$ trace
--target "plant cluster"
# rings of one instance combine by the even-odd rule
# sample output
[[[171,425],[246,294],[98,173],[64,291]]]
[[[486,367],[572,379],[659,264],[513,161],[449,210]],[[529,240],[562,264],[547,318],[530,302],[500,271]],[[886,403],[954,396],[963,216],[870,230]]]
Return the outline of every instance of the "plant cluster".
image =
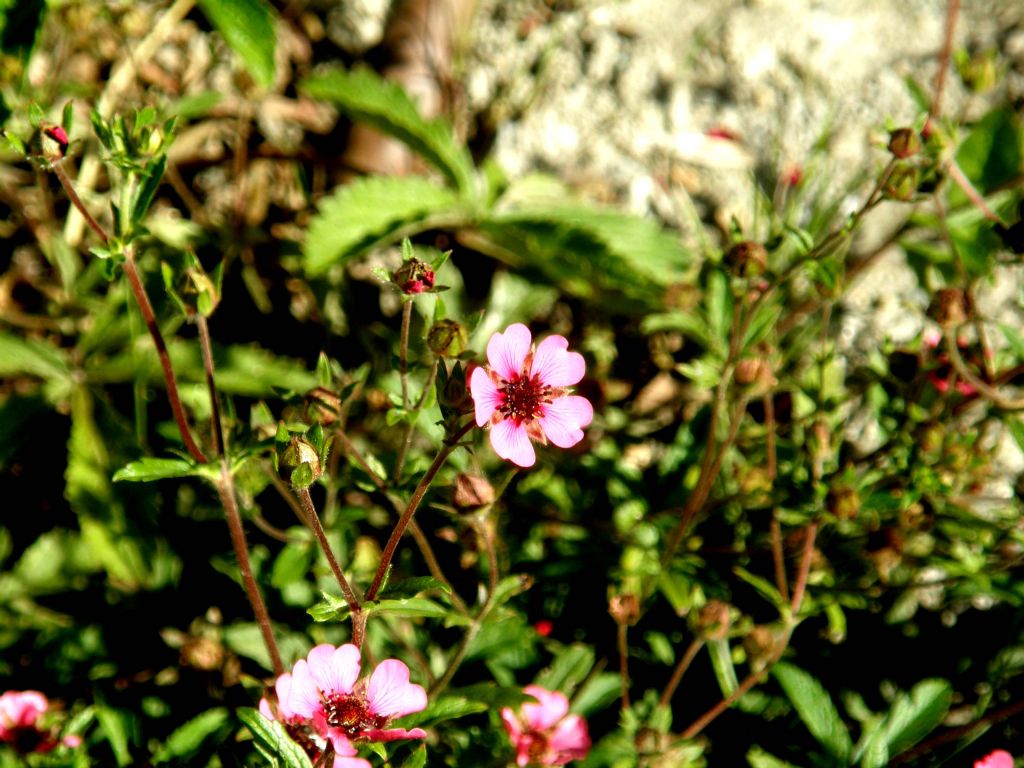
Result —
[[[1018,477],[993,455],[1024,448],[1021,315],[998,315],[982,298],[1017,265],[1024,246],[1024,130],[1013,106],[997,104],[979,119],[942,114],[942,88],[910,87],[922,114],[915,126],[892,126],[852,210],[827,196],[813,174],[787,172],[772,189],[757,188],[750,221],[718,236],[695,219],[704,248],[693,254],[658,223],[578,200],[555,178],[511,179],[471,151],[446,119],[427,120],[400,87],[361,67],[303,72],[292,87],[279,76],[281,14],[261,0],[175,1],[113,71],[103,93],[78,94],[29,76],[34,56],[76,19],[111,24],[102,3],[0,8],[6,149],[0,161],[5,235],[11,244],[0,281],[0,462],[7,491],[0,550],[0,766],[47,765],[509,766],[805,766],[968,765],[1009,768],[1024,733],[1024,591]],[[188,13],[235,55],[242,89],[233,154],[216,162],[245,170],[261,98],[288,92],[395,138],[424,165],[419,176],[366,175],[318,191],[315,157],[259,146],[302,198],[294,210],[245,208],[258,190],[237,177],[236,210],[217,213],[196,197],[201,175],[174,155],[185,133],[216,119],[218,99],[147,94],[146,107],[123,104],[123,84]],[[857,276],[893,250],[903,253],[930,305],[913,340],[855,351],[840,338],[847,294]],[[867,220],[882,206],[893,215],[881,243],[861,238]],[[88,127],[74,117],[92,102]]]

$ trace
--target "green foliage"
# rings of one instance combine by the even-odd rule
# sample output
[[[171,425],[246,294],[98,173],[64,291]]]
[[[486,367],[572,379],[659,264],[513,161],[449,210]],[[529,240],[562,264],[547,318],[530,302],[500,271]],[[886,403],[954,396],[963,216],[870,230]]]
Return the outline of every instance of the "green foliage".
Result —
[[[773,674],[794,706],[801,719],[811,733],[832,756],[841,764],[846,764],[853,750],[853,744],[847,729],[827,692],[816,680],[807,673],[792,665],[781,663],[773,667]]]
[[[242,708],[237,711],[238,717],[252,733],[257,749],[270,766],[277,768],[313,768],[307,756],[302,750],[287,734],[280,722],[265,719],[257,710],[250,708]]]
[[[441,120],[425,120],[407,94],[397,85],[382,78],[364,67],[351,71],[336,70],[307,78],[300,85],[300,89],[311,97],[329,101],[336,104],[354,119],[365,122],[380,131],[402,141],[441,172],[463,197],[471,200],[476,192],[475,172],[467,149],[455,141],[450,125]]]
[[[205,15],[243,62],[258,85],[265,89],[272,85],[275,77],[275,59],[277,14],[273,7],[262,0],[199,0],[199,5]]]

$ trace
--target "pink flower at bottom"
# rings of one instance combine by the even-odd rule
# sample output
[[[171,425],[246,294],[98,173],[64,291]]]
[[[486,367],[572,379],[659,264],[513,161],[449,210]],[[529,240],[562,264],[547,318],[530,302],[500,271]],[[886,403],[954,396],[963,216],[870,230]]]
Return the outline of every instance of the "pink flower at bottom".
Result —
[[[68,736],[59,742],[51,731],[40,729],[36,721],[51,707],[47,697],[39,691],[29,690],[27,691],[7,691],[0,695],[0,743],[9,743],[19,752],[23,754],[34,752],[44,753],[50,751],[60,744],[70,747],[77,747],[81,742],[80,736]]]
[[[549,441],[562,448],[568,448],[583,440],[582,428],[592,423],[593,407],[585,398],[569,394],[568,388],[581,380],[585,371],[585,361],[579,353],[567,351],[568,341],[559,334],[547,337],[533,348],[531,331],[523,324],[512,324],[502,333],[494,333],[487,345],[488,366],[474,369],[469,382],[478,426],[490,425],[490,441],[497,455],[522,467],[531,467],[537,458],[531,440],[544,444]]]
[[[996,750],[974,763],[974,768],[1014,768],[1014,760],[1011,754],[1004,750]]]
[[[559,692],[551,692],[535,684],[524,688],[525,693],[536,698],[538,703],[523,703],[518,713],[507,707],[502,710],[501,714],[504,725],[516,749],[518,766],[557,766],[564,765],[571,761],[585,758],[590,749],[591,743],[586,723],[580,716],[568,714],[569,704],[565,695]]]
[[[260,711],[267,717],[281,722],[292,737],[314,759],[322,753],[329,739],[335,751],[334,768],[370,768],[370,763],[358,756],[352,742],[426,738],[426,732],[418,728],[409,730],[387,727],[393,719],[423,710],[428,702],[423,687],[409,682],[409,668],[400,661],[391,659],[381,662],[369,677],[360,680],[361,656],[358,648],[350,643],[339,647],[325,644],[314,647],[305,659],[300,659],[289,673],[282,674],[276,682],[277,708],[275,714],[266,698],[260,702]]]

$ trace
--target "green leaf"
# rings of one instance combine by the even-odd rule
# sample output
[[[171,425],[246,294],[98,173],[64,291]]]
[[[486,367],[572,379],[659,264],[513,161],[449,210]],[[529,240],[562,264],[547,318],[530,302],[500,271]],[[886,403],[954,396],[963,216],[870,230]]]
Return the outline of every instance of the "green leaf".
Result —
[[[146,482],[170,478],[194,476],[211,476],[211,469],[184,459],[148,457],[132,462],[113,474],[113,481]]]
[[[232,49],[241,59],[257,83],[264,88],[270,88],[275,77],[276,11],[263,0],[199,0],[198,4],[206,16]]]
[[[49,380],[56,379],[67,379],[70,374],[70,367],[64,356],[53,346],[45,343],[23,339],[12,334],[0,333],[0,376],[5,377],[28,374]]]
[[[579,644],[573,644],[562,649],[555,658],[550,666],[539,674],[536,680],[536,684],[549,690],[569,691],[587,677],[595,662],[595,652],[590,646]]]
[[[228,721],[230,716],[227,709],[219,707],[206,711],[187,722],[173,731],[154,758],[154,762],[158,763],[184,759],[193,755],[205,740],[222,728]]]
[[[114,754],[118,766],[130,765],[133,761],[128,745],[129,734],[131,727],[128,714],[105,706],[97,706],[95,710],[100,729]]]
[[[375,613],[384,613],[402,617],[443,618],[456,623],[467,623],[468,619],[456,615],[448,608],[426,598],[414,597],[401,599],[382,599],[366,605],[367,609]]]
[[[983,117],[972,129],[957,151],[956,161],[960,168],[983,195],[992,192],[995,188],[1017,176],[1020,171],[1022,159],[1022,147],[1021,126],[1012,107],[1003,106],[994,109]],[[956,205],[967,201],[959,187],[953,187],[950,198]]]
[[[402,88],[367,69],[361,68],[350,71],[337,70],[308,78],[301,83],[299,89],[311,97],[331,101],[355,119],[365,122],[384,133],[397,138],[439,170],[465,196],[471,196],[475,190],[474,169],[468,150],[455,141],[450,125],[440,120],[426,120]]]
[[[431,590],[439,590],[447,594],[451,592],[450,587],[442,582],[430,576],[409,578],[391,583],[379,593],[381,598],[403,598],[414,597],[420,593]]]
[[[747,751],[746,757],[752,768],[797,768],[793,764],[775,757],[756,746]]]
[[[146,175],[137,191],[130,215],[133,226],[138,227],[148,211],[156,192],[163,178],[167,162],[167,156],[163,155],[147,168]]]
[[[421,221],[430,215],[453,210],[459,201],[452,192],[424,178],[410,176],[401,178],[369,177],[359,179],[341,187],[320,202],[319,211],[311,220],[303,249],[306,270],[312,275],[320,275],[334,263],[343,262],[363,253],[395,233],[401,226]]]
[[[723,696],[729,696],[737,690],[738,681],[732,659],[730,646],[728,638],[720,638],[718,639],[709,639],[706,644],[710,657],[715,675]]]
[[[311,762],[305,752],[288,735],[284,728],[279,722],[265,718],[257,710],[250,708],[240,708],[237,713],[239,718],[252,733],[258,747],[269,757],[277,758],[276,763],[284,768],[312,768]]]
[[[848,731],[828,693],[819,682],[806,672],[785,662],[776,665],[772,672],[809,731],[828,752],[838,760],[844,762],[848,760],[853,748],[852,742]]]
[[[953,691],[949,682],[941,679],[930,679],[919,682],[908,694],[901,694],[893,703],[887,716],[885,728],[889,757],[894,757],[915,745],[942,722],[951,704]]]
[[[417,748],[416,748],[402,764],[402,768],[424,768],[426,764],[427,749],[425,745],[421,745]]]
[[[487,703],[468,699],[461,696],[446,695],[428,704],[427,708],[421,711],[407,716],[396,721],[394,726],[403,728],[422,727],[428,727],[447,720],[451,720],[486,711],[490,708]]]

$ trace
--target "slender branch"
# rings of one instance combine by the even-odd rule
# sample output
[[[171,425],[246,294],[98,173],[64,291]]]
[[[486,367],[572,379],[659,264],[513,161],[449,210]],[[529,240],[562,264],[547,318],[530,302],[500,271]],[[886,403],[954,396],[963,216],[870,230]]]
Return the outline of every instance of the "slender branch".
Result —
[[[248,554],[248,546],[233,490],[233,484],[227,459],[221,458],[221,478],[215,485],[225,511],[232,542],[239,565],[245,590],[271,659],[275,676],[283,674],[284,668],[272,629],[270,618],[258,586],[253,575]]]
[[[955,27],[960,5],[960,0],[948,0],[946,12],[943,45],[940,51],[938,61],[938,68],[935,76],[933,97],[929,109],[929,120],[937,119],[941,113],[941,104],[952,52]]]
[[[206,381],[211,400],[211,423],[215,454],[222,455],[226,453],[226,446],[224,438],[220,409],[214,379],[212,348],[207,319],[202,313],[196,313],[195,317],[198,328]]]
[[[445,442],[432,463],[424,474],[409,500],[387,543],[370,588],[366,594],[366,600],[373,600],[379,592],[400,540],[434,478],[449,456],[458,446],[459,442],[475,425],[474,420],[470,420]]]
[[[1010,411],[1024,409],[1024,398],[1011,398],[1004,395],[997,389],[974,374],[966,364],[961,355],[957,342],[955,329],[947,328],[945,332],[945,340],[950,362],[957,374],[986,398],[999,408]]]
[[[973,185],[960,168],[952,156],[945,162],[944,166],[950,177],[961,189],[972,204],[990,221],[1001,226],[1005,226],[1003,219],[990,208],[982,195]]]
[[[338,563],[327,539],[316,509],[308,490],[304,488],[300,489],[296,488],[295,493],[304,507],[305,519],[318,541],[346,601],[353,616],[361,611],[360,603]],[[357,643],[354,635],[353,642],[361,647],[361,637]]]
[[[785,567],[780,524],[777,515],[777,509],[773,507],[770,527],[771,545],[776,585],[783,601],[788,603],[790,599]]]
[[[659,700],[660,707],[668,707],[681,680],[687,670],[704,644],[704,640],[699,637],[693,639],[675,667],[671,676],[663,691]]]
[[[407,365],[408,349],[408,340],[412,309],[413,308],[411,299],[403,301],[402,313],[401,330],[399,356],[399,368],[402,396],[402,408],[407,410],[409,405],[408,394]]]
[[[750,674],[742,680],[734,691],[702,715],[683,731],[681,735],[683,739],[691,739],[696,737],[712,722],[734,704],[763,679],[769,671],[781,658],[790,641],[793,632],[798,623],[796,617],[801,606],[806,586],[815,536],[817,531],[817,522],[813,522],[808,525],[803,555],[791,605],[790,615],[786,621],[786,629],[779,639],[773,652],[764,667]]]
[[[617,647],[619,655],[619,669],[621,692],[621,710],[626,711],[630,706],[629,688],[630,682],[628,667],[628,625],[624,621],[617,624]]]

